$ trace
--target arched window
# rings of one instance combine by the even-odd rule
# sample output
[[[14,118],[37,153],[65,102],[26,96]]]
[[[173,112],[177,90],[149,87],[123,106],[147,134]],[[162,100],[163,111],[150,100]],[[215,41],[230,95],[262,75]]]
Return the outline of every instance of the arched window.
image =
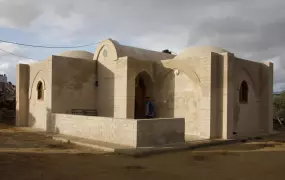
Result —
[[[247,103],[248,101],[248,84],[245,82],[247,81],[243,81],[241,84],[239,92],[239,99],[240,103]]]
[[[37,87],[37,99],[39,100],[43,100],[43,92],[44,94],[43,88],[43,84],[40,80],[40,82],[38,82]]]

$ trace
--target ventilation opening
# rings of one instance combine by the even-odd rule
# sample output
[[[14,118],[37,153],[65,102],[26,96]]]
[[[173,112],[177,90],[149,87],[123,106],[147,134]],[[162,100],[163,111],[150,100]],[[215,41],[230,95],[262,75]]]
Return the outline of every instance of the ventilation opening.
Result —
[[[43,88],[43,84],[40,80],[40,82],[38,82],[37,89],[37,99],[39,100],[43,100],[44,99],[43,94],[44,96],[43,92],[44,94]]]
[[[240,103],[244,103],[242,104],[248,103],[248,85],[244,80],[241,84],[239,92],[239,99]]]

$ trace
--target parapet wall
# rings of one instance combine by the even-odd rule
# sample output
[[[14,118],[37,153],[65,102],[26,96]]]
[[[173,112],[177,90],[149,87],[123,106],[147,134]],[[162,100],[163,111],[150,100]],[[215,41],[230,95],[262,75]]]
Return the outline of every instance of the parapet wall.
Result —
[[[54,132],[67,135],[90,139],[105,142],[129,146],[134,147],[153,146],[158,145],[175,143],[184,142],[184,131],[185,133],[184,119],[179,118],[163,119],[140,120],[128,119],[123,119],[103,117],[73,115],[61,114],[52,114],[51,121],[52,123],[48,126],[48,130]]]
[[[176,143],[183,142],[185,141],[184,136],[185,138],[185,119],[183,118],[163,118],[159,119],[153,119],[133,120],[137,122],[137,146],[139,147],[154,146],[159,145]]]

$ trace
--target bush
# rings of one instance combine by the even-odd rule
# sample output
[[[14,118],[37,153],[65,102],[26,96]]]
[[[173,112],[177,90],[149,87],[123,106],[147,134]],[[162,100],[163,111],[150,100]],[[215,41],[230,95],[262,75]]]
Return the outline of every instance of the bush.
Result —
[[[285,116],[285,91],[284,91],[279,95],[274,95],[273,100],[273,104],[274,118],[283,118],[284,120]]]

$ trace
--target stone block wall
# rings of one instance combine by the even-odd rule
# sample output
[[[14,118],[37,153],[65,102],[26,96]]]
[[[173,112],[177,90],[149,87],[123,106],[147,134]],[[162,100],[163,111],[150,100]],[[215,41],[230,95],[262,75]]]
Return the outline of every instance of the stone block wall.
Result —
[[[29,85],[28,83],[29,89],[29,111],[28,126],[31,127],[39,129],[46,130],[47,128],[47,122],[49,118],[49,112],[51,108],[51,90],[52,78],[51,80],[52,74],[52,57],[50,57],[46,59],[47,60],[37,62],[30,64],[29,65]],[[39,84],[40,82],[42,85],[43,98],[42,99],[38,99],[38,92],[37,88]]]
[[[62,134],[105,142],[129,146],[132,147],[137,147],[154,146],[158,145],[175,143],[184,142],[185,128],[185,123],[184,119],[179,118],[159,119],[150,119],[152,120],[144,119],[140,120],[128,119],[111,118],[105,117],[83,116],[78,115],[56,114],[52,114],[52,115],[49,127],[53,127],[52,131],[57,133]]]
[[[25,64],[18,64],[17,67],[16,89],[16,126],[26,126],[28,125],[29,111],[29,97],[28,99],[29,91],[29,65]]]
[[[52,113],[64,113],[68,114],[72,109],[88,109],[93,110],[97,109],[97,104],[98,100],[96,96],[97,94],[97,89],[95,85],[96,77],[96,65],[95,61],[76,58],[63,57],[59,56],[53,56],[52,61],[52,97]]]
[[[137,146],[140,147],[152,146],[159,145],[175,143],[184,142],[185,140],[185,120],[184,118],[180,118],[172,119],[174,118],[170,119],[157,119],[141,120],[137,120]]]
[[[174,76],[169,78],[174,83],[168,83],[174,87],[173,92],[164,93],[170,89],[163,88],[164,92],[160,92],[160,94],[169,94],[167,98],[161,96],[163,99],[157,101],[163,102],[166,101],[168,105],[164,110],[163,114],[167,111],[173,111],[173,117],[179,117],[177,118],[185,117],[185,134],[190,135],[199,136],[205,138],[211,138],[211,121],[214,119],[211,115],[211,102],[212,90],[211,86],[212,74],[212,58],[210,53],[205,55],[205,57],[190,57],[186,59],[185,58],[162,61],[163,66],[166,68],[173,69],[175,71],[171,74],[176,74]],[[166,82],[170,82],[168,79]]]
[[[233,95],[228,97],[233,99],[231,103],[228,103],[228,108],[233,112],[232,119],[233,124],[232,127],[234,127],[232,131],[236,132],[238,136],[250,136],[259,135],[265,133],[269,133],[273,123],[272,107],[272,98],[273,92],[272,88],[273,76],[273,70],[272,72],[273,64],[271,63],[260,63],[234,57],[230,64],[233,67],[231,73],[231,79],[229,79],[230,87],[233,91]],[[248,101],[244,103],[239,101],[239,93],[242,82],[246,82],[248,89]],[[228,116],[228,123],[230,119]]]
[[[52,119],[54,123],[55,130],[57,133],[74,136],[84,138],[91,139],[99,141],[106,142],[134,147],[136,146],[136,132],[137,126],[136,121],[127,119],[119,119],[104,117],[85,116],[75,115],[57,114],[53,114]]]

